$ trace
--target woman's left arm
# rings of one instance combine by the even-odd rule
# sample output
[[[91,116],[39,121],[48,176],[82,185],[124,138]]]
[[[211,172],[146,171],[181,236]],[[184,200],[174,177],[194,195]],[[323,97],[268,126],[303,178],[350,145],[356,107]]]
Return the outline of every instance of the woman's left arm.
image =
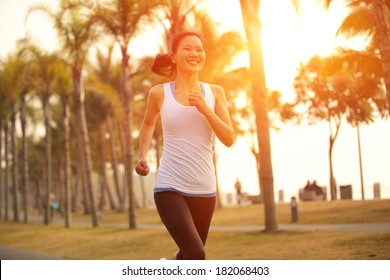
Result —
[[[192,105],[196,106],[199,111],[203,114],[211,126],[215,134],[221,142],[225,145],[229,147],[234,143],[234,132],[230,117],[228,110],[226,97],[223,88],[217,85],[210,85],[215,99],[215,112],[210,108],[206,104],[203,96],[198,93],[191,93],[189,100]]]

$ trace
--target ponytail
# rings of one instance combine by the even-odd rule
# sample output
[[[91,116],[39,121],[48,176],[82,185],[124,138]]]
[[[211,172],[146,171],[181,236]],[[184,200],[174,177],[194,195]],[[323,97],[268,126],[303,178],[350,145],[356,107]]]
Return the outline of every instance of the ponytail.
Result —
[[[167,77],[171,77],[174,73],[176,69],[175,70],[175,65],[172,61],[171,57],[173,57],[169,54],[158,54],[155,59],[152,65],[151,70],[155,73],[161,76]]]

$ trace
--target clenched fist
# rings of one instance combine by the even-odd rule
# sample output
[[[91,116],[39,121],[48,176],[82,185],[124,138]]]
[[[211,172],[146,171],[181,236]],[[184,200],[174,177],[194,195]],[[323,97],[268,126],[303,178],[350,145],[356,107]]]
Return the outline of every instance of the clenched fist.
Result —
[[[140,159],[136,165],[135,169],[137,174],[142,176],[146,176],[149,172],[150,170],[146,160],[145,159]]]

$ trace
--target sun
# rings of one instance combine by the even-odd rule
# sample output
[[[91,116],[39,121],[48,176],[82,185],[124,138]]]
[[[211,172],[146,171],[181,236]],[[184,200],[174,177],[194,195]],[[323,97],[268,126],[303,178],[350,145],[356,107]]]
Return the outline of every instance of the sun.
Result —
[[[301,7],[299,15],[293,6],[291,0],[273,0],[271,1],[261,1],[260,12],[260,18],[262,25],[262,42],[267,88],[274,90],[279,90],[287,100],[293,96],[292,83],[296,74],[296,70],[299,64],[308,60],[315,55],[327,56],[334,52],[337,47],[344,46],[356,49],[363,49],[366,44],[365,38],[356,38],[352,40],[347,40],[336,36],[336,31],[349,11],[344,5],[335,1],[327,11],[321,1],[301,0]],[[220,28],[224,31],[237,30],[245,37],[239,1],[229,0],[224,1],[224,9],[220,9],[220,1],[208,1],[208,11],[213,17],[215,21],[220,22]],[[240,66],[249,66],[249,60],[247,52],[235,57],[235,63]]]
[[[349,40],[336,35],[337,30],[348,13],[348,8],[341,3],[336,1],[326,10],[322,2],[309,0],[301,1],[301,11],[298,13],[288,0],[276,0],[274,1],[263,1],[260,16],[263,24],[262,35],[262,41],[267,87],[274,89],[280,89],[285,96],[289,94],[287,89],[291,87],[292,82],[299,64],[308,60],[315,55],[327,56],[335,52],[338,47],[346,47],[360,50],[364,48],[367,43],[366,38],[356,38]]]

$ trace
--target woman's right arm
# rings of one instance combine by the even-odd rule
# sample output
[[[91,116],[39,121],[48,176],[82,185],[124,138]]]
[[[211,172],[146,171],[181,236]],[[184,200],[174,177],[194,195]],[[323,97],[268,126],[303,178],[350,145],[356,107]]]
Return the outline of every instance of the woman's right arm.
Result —
[[[163,85],[157,85],[150,90],[148,96],[145,115],[141,127],[139,137],[139,158],[138,162],[136,166],[136,173],[142,176],[146,176],[149,172],[149,167],[147,163],[146,157],[147,153],[152,137],[156,121],[159,115],[162,104],[163,98]]]

